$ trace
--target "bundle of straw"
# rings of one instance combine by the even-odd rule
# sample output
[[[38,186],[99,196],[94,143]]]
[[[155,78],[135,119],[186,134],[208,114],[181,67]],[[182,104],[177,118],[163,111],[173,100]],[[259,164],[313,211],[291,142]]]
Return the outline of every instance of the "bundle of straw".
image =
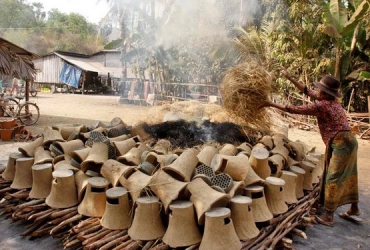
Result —
[[[268,100],[272,89],[272,82],[270,74],[259,64],[252,62],[240,64],[229,69],[225,74],[220,89],[223,100],[223,105],[227,112],[232,116],[239,119],[243,123],[261,130],[269,130],[269,115],[265,108],[259,108],[263,100]]]

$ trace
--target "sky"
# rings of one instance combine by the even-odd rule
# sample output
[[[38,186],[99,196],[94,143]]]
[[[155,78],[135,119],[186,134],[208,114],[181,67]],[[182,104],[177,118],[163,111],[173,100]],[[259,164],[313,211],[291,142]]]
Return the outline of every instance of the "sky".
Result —
[[[97,0],[28,0],[27,2],[31,3],[36,2],[43,4],[45,12],[47,12],[54,8],[58,9],[60,12],[68,14],[71,13],[77,13],[83,16],[90,22],[98,24],[101,19],[106,15],[109,9],[109,5],[108,5],[106,0],[99,0],[99,4]]]

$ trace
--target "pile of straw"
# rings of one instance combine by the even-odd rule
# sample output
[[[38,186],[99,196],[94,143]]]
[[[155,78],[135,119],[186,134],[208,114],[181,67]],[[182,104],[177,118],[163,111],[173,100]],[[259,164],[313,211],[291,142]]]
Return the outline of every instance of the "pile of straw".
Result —
[[[268,100],[272,89],[272,82],[270,74],[260,65],[252,62],[250,63],[246,63],[240,64],[229,69],[224,76],[220,89],[223,100],[223,105],[224,107],[230,115],[241,120],[246,124],[260,130],[269,130],[269,126],[270,122],[269,115],[265,108],[259,108],[263,100]]]

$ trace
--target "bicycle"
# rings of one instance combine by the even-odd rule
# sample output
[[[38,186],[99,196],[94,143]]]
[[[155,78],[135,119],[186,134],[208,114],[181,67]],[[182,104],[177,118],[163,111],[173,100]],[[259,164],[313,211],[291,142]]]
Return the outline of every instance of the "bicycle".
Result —
[[[5,105],[2,107],[5,115],[6,114],[8,116],[19,119],[22,123],[29,126],[35,124],[39,119],[40,115],[39,108],[36,103],[30,102],[31,101],[26,101],[23,103],[20,102],[25,98],[21,96],[15,96],[14,98],[12,97],[5,97]],[[4,94],[1,94],[1,97],[4,97]]]

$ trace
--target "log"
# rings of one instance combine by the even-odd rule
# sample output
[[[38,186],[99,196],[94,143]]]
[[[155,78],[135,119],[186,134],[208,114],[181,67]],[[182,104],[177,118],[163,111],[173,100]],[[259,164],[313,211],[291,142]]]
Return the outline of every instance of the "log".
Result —
[[[127,234],[127,230],[122,231],[118,230],[114,230],[116,231],[111,232],[101,239],[94,242],[86,246],[85,249],[97,249],[102,246],[109,242]]]
[[[50,234],[54,234],[59,231],[70,223],[74,222],[78,220],[81,220],[83,216],[83,215],[78,214],[69,219],[62,222],[58,225],[53,228],[50,232]]]
[[[115,246],[117,246],[117,247],[121,245],[127,243],[127,244],[123,246],[126,246],[132,242],[132,241],[129,236],[130,235],[124,235],[114,240],[99,248],[99,250],[106,250],[110,249]],[[120,245],[118,245],[119,243]]]

